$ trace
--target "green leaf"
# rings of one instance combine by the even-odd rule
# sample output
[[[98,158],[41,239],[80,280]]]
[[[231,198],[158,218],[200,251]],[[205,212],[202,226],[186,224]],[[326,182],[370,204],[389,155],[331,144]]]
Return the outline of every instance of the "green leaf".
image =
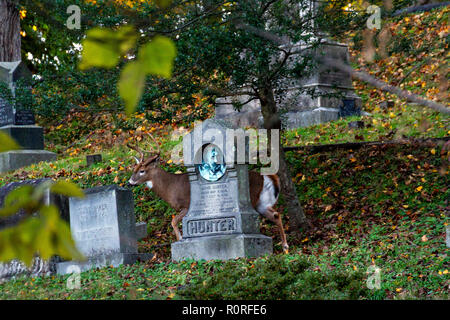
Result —
[[[135,110],[140,98],[141,98],[144,88],[145,81],[146,75],[144,71],[142,64],[137,61],[133,61],[128,63],[123,69],[118,83],[118,90],[121,97],[125,103],[126,112],[128,115],[132,114]]]
[[[50,191],[53,193],[59,194],[70,197],[78,197],[82,198],[84,197],[84,193],[83,192],[78,186],[71,182],[67,181],[59,181],[55,183],[50,187]]]
[[[82,42],[83,49],[82,54],[82,58],[79,67],[82,71],[94,67],[98,67],[111,68],[117,65],[121,56],[134,47],[137,39],[137,34],[132,26],[125,25],[117,30],[113,30],[108,28],[101,28],[99,27],[91,29],[87,32],[86,38]]]
[[[0,152],[5,152],[7,151],[20,149],[20,146],[16,143],[14,139],[13,139],[7,134],[3,132],[0,132]]]
[[[161,76],[167,78],[171,78],[175,56],[176,58],[176,49],[175,45],[171,39],[167,37],[161,36],[156,36],[152,41],[146,44],[140,49],[138,54],[138,58],[144,68],[144,71],[150,74]]]
[[[4,207],[0,209],[0,216],[8,216],[12,215],[16,213],[21,209],[26,209],[30,211],[38,205],[38,203],[32,199],[31,195],[33,191],[33,187],[29,185],[25,185],[17,188],[11,191],[5,198]]]

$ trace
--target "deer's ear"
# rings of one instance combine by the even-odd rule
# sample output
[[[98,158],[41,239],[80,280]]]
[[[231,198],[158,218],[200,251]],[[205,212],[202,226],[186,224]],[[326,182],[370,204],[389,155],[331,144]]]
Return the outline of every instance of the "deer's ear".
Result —
[[[140,161],[137,157],[133,157],[135,160],[138,165],[140,162]]]

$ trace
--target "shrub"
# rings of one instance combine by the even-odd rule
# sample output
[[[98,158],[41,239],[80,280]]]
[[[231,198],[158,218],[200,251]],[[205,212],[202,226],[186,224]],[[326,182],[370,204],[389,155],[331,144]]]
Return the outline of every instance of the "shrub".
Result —
[[[280,299],[356,299],[366,295],[365,284],[361,273],[353,272],[332,271],[325,273],[308,270],[310,263],[304,258],[280,255],[270,255],[272,256],[254,260],[229,261],[215,268],[192,279],[186,287],[179,294],[189,299],[255,299],[260,300],[269,299],[273,300]]]

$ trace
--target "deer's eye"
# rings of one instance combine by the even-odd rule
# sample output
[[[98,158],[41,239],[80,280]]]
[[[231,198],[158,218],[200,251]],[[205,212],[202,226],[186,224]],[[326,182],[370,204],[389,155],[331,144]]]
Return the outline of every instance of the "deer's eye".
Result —
[[[145,174],[145,170],[140,170],[139,173],[140,175],[144,175]]]

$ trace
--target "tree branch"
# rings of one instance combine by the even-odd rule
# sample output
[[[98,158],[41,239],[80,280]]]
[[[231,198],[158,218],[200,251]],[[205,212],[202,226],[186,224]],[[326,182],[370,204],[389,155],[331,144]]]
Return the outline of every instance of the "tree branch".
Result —
[[[352,67],[343,64],[337,60],[329,58],[318,58],[322,61],[327,64],[340,70],[350,74],[354,77],[380,89],[386,92],[392,93],[411,102],[428,107],[432,109],[446,114],[450,114],[450,108],[443,105],[430,100],[425,99],[415,94],[405,90],[403,90],[398,87],[390,85],[389,84],[378,79],[363,71],[355,71]]]
[[[342,64],[340,61],[329,58],[321,58],[317,58],[324,63],[348,73],[354,77],[380,89],[383,91],[389,92],[407,100],[407,101],[416,103],[420,105],[428,107],[432,109],[446,114],[450,114],[450,108],[447,107],[439,103],[425,99],[415,94],[405,90],[403,90],[398,87],[390,85],[378,79],[363,71],[356,71],[350,66]],[[241,28],[253,33],[258,36],[273,42],[279,45],[292,45],[289,41],[289,39],[279,37],[279,36],[271,32],[247,25],[242,22],[238,22],[235,27]]]

